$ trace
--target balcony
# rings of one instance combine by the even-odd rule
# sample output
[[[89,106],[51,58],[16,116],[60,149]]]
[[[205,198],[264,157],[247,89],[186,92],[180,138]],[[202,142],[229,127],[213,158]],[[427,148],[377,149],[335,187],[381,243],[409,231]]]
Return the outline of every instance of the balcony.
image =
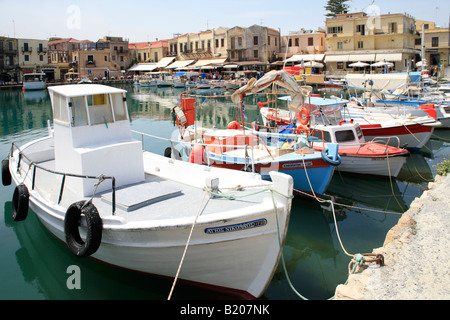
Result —
[[[86,63],[86,67],[95,67],[96,65],[95,61],[87,60]]]
[[[21,48],[21,52],[24,53],[31,54],[32,52],[32,48],[28,46],[25,46]]]

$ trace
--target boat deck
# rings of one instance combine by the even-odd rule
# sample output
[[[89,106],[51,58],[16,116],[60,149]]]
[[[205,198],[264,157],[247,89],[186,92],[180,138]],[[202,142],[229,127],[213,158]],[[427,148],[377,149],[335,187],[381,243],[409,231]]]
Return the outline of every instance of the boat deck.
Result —
[[[147,220],[173,219],[195,217],[200,207],[204,208],[200,215],[206,215],[227,210],[241,209],[261,203],[261,198],[267,196],[267,193],[249,195],[256,190],[269,186],[269,183],[258,179],[249,179],[247,186],[242,189],[238,186],[233,187],[225,181],[221,183],[222,176],[219,180],[219,190],[228,195],[235,195],[243,198],[237,198],[233,201],[224,198],[205,195],[206,191],[200,186],[195,186],[185,183],[146,172],[144,181],[129,186],[117,187],[116,192],[116,211],[114,215],[124,222],[133,222]],[[36,169],[35,189],[43,198],[54,203],[58,202],[63,177],[43,170]],[[111,190],[95,194],[93,202],[102,218],[112,216],[112,194]],[[76,195],[71,185],[76,178],[66,178],[60,205],[66,209],[72,203],[87,199]],[[36,164],[47,169],[55,170],[55,160],[48,160]],[[144,153],[144,162],[154,163],[155,159],[150,157],[148,153]],[[207,173],[212,169],[205,166],[198,166]],[[174,161],[162,157],[161,161]],[[104,180],[103,184],[109,184],[111,180]],[[172,201],[182,205],[174,206]],[[93,185],[98,181],[92,180]]]

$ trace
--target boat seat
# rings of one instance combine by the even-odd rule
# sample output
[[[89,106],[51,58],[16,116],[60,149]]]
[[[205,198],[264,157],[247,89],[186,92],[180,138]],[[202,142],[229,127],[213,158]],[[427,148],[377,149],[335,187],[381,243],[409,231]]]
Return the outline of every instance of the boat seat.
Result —
[[[129,186],[124,187],[116,190],[116,207],[124,210],[130,212],[146,206],[182,195],[182,190],[172,185],[168,181],[162,180],[160,181],[148,181]],[[112,203],[112,191],[101,195],[102,200],[108,203]]]

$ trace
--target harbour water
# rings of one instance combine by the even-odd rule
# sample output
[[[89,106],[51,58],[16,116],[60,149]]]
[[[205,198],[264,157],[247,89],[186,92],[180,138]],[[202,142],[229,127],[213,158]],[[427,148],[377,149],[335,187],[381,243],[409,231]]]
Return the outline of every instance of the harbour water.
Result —
[[[324,198],[334,201],[338,230],[335,225],[330,205],[311,199],[295,198],[285,247],[283,253],[286,269],[280,264],[262,300],[292,300],[299,299],[291,287],[309,299],[330,299],[334,294],[336,286],[346,281],[350,257],[345,254],[338,239],[337,230],[347,253],[368,253],[382,245],[388,230],[396,224],[402,213],[407,210],[412,201],[422,193],[436,174],[435,165],[448,158],[450,151],[450,131],[439,130],[421,151],[410,155],[397,180],[381,179],[364,176],[352,176],[336,172]],[[64,244],[54,238],[40,223],[34,214],[29,214],[25,221],[15,223],[11,217],[11,201],[15,185],[1,186],[0,201],[0,299],[137,299],[166,300],[173,281],[116,268],[88,258],[80,259],[73,256]],[[5,158],[13,141],[19,144],[48,134],[47,121],[52,119],[51,105],[47,91],[23,92],[19,89],[0,90],[0,154]],[[182,90],[170,88],[136,88],[131,85],[119,85],[128,91],[127,100],[133,130],[169,138],[176,132],[170,110],[176,103]],[[236,110],[230,100],[198,98],[197,117],[206,126],[225,127],[230,121],[235,120]],[[226,297],[178,282],[171,299],[222,299]],[[252,96],[245,99],[245,110],[248,123],[259,118],[257,103],[261,96]],[[71,288],[67,285],[70,275],[69,266],[76,266],[80,269],[81,289]],[[167,141],[144,140],[144,148],[160,154],[169,146]]]

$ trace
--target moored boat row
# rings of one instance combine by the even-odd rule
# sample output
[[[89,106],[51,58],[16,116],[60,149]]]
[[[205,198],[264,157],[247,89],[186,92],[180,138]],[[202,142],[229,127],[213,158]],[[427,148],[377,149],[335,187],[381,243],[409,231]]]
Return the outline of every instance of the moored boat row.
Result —
[[[179,130],[178,149],[170,148],[165,156],[142,150],[142,142],[132,138],[125,94],[125,90],[92,84],[57,86],[49,88],[53,112],[53,129],[47,137],[35,140],[20,146],[13,144],[7,160],[2,163],[3,184],[13,181],[17,186],[12,200],[14,220],[25,220],[29,205],[50,232],[67,244],[71,252],[78,257],[89,256],[113,265],[183,281],[221,291],[229,291],[244,298],[258,298],[263,294],[274,273],[280,258],[288,229],[293,192],[320,197],[326,190],[335,170],[395,178],[409,153],[389,132],[387,142],[377,138],[371,141],[366,137],[363,123],[355,121],[356,117],[329,120],[331,112],[335,115],[346,103],[333,101],[333,105],[320,104],[323,98],[311,97],[310,87],[300,87],[284,70],[268,74],[258,80],[252,79],[231,96],[241,116],[226,129],[208,128],[195,123],[195,99],[184,92],[174,110]],[[242,98],[274,85],[287,89],[290,98],[288,111],[260,104],[264,124],[244,122]],[[320,121],[320,117],[332,122]]]

